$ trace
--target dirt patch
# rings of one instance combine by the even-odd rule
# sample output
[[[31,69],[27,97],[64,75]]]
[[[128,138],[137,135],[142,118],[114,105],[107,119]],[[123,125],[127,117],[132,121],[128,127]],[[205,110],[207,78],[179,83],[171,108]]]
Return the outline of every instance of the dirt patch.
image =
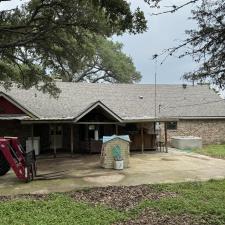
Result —
[[[125,175],[121,174],[109,174],[107,175],[102,176],[90,177],[86,177],[83,179],[87,182],[93,183],[104,184],[108,184],[113,185],[113,183],[116,183],[122,180],[123,178],[124,180]]]
[[[43,200],[48,198],[48,195],[46,194],[34,194],[30,195],[28,194],[24,194],[26,195],[22,195],[8,196],[0,196],[0,202],[4,202],[14,200],[19,200],[23,199],[28,200]]]
[[[138,205],[141,201],[146,200],[158,200],[167,197],[176,197],[176,193],[168,192],[157,192],[152,189],[147,185],[141,185],[137,186],[128,186],[116,187],[108,186],[110,187],[93,188],[85,191],[85,190],[74,192],[69,195],[75,200],[78,201],[88,202],[91,203],[95,205],[99,204],[103,204],[111,208],[114,208],[118,210],[124,210],[128,211],[128,210],[133,208]]]
[[[178,159],[170,158],[161,158],[161,160],[166,161],[178,161]]]
[[[185,225],[200,225],[208,224],[207,218],[202,218],[190,215],[184,214],[186,215],[170,215],[162,214],[155,212],[154,212],[149,209],[145,209],[136,219],[131,219],[127,221],[120,222],[113,225],[176,225],[180,224]]]

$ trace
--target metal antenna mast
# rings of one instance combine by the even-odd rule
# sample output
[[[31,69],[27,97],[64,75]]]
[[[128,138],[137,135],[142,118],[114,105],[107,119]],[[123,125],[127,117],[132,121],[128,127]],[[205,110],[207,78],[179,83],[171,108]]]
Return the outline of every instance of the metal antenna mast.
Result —
[[[155,87],[154,90],[155,94],[154,98],[155,108],[155,120],[157,116],[157,56],[155,59],[155,84],[154,82]]]

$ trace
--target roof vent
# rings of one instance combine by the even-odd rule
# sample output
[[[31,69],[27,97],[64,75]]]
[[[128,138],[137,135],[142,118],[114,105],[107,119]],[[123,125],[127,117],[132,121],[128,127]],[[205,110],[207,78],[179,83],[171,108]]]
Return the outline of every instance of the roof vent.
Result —
[[[185,90],[187,88],[187,84],[184,84],[182,85]]]
[[[143,99],[144,97],[143,96],[139,96],[139,99]]]

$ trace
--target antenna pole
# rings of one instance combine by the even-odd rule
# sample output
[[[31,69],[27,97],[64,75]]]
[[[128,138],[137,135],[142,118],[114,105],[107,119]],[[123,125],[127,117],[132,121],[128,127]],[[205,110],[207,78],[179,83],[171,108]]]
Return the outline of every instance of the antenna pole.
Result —
[[[155,108],[155,120],[157,116],[157,56],[155,59],[155,73],[154,77],[155,79],[154,86],[155,86],[154,90],[155,94],[154,98]]]

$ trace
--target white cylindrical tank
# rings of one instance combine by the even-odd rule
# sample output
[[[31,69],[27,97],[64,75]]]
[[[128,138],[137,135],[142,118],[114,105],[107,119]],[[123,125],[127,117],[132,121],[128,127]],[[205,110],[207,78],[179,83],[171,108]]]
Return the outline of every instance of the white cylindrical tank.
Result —
[[[171,137],[171,143],[172,147],[179,149],[185,150],[198,148],[202,148],[202,139],[201,137],[185,136],[173,136],[175,137]]]

